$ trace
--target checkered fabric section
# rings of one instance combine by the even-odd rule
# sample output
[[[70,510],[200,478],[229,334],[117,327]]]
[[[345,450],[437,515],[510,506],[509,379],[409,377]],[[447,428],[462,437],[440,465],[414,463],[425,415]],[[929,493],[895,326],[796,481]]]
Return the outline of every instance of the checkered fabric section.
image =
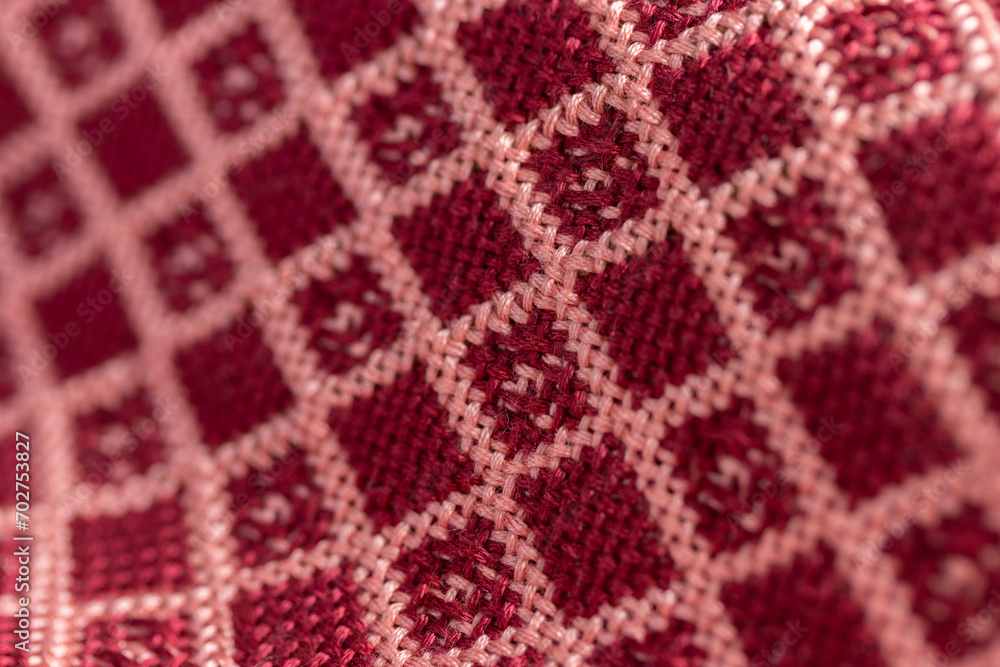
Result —
[[[537,667],[543,665],[714,667],[989,667],[1000,663],[1000,5],[989,0],[8,0],[0,7],[0,545],[0,665],[151,665]],[[31,654],[15,649],[14,489],[14,431],[32,436]]]

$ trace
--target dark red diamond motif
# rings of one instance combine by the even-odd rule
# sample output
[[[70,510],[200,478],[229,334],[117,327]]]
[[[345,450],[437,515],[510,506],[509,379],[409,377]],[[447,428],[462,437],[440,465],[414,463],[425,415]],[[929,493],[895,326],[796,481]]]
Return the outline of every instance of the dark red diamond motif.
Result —
[[[626,116],[615,110],[607,110],[596,127],[581,121],[578,135],[574,137],[557,136],[552,147],[533,153],[525,168],[539,173],[536,190],[549,195],[546,212],[561,218],[559,232],[572,235],[574,242],[582,239],[595,240],[605,231],[616,229],[629,219],[641,219],[648,210],[658,204],[658,180],[646,175],[646,159],[633,149],[638,136],[625,130]]]
[[[373,351],[392,342],[397,336],[402,318],[399,314],[389,309],[392,300],[378,285],[378,276],[368,269],[366,261],[358,256],[352,256],[349,268],[328,280],[312,280],[306,288],[293,295],[292,301],[298,309],[300,322],[309,331],[311,346],[319,355],[322,368],[331,374],[341,374],[364,362]]]
[[[80,216],[76,204],[50,166],[47,165],[12,189],[7,195],[7,203],[11,210],[14,225],[22,250],[30,256],[39,256],[63,240],[73,237],[80,226]]]
[[[399,522],[408,510],[421,512],[429,502],[444,500],[453,490],[467,493],[475,480],[472,463],[458,448],[459,436],[447,425],[447,412],[438,404],[435,392],[422,378],[425,369],[419,367],[398,378],[392,386],[377,388],[369,399],[356,399],[350,408],[331,411],[329,421],[357,474],[357,487],[368,496],[366,508],[378,528]],[[374,423],[381,424],[379,429],[369,428]]]
[[[158,275],[160,289],[172,309],[183,312],[223,289],[233,277],[233,266],[226,254],[224,244],[208,221],[200,213],[196,212],[190,216],[172,221],[149,236],[147,240]]]
[[[452,151],[459,143],[459,127],[447,119],[451,108],[441,98],[440,86],[432,80],[430,69],[417,67],[413,76],[398,82],[398,89],[395,95],[385,96],[374,94],[368,103],[352,111],[352,118],[358,126],[361,138],[369,144],[370,156],[382,169],[387,179],[393,183],[401,183],[411,176],[424,171],[431,160]]]
[[[897,557],[899,574],[913,589],[913,609],[925,623],[927,639],[943,653],[957,659],[990,643],[996,632],[995,614],[979,614],[984,610],[990,612],[1000,606],[1000,535],[985,525],[981,507],[966,504],[955,514],[947,517],[934,527],[914,526],[898,540],[893,540],[886,551]],[[955,465],[944,477],[945,482],[962,483],[961,477],[967,470],[967,465]],[[933,492],[925,489],[917,501],[920,505],[933,502]]]
[[[55,165],[59,173],[74,169],[79,161],[93,159],[89,154],[94,153],[122,197],[130,198],[160,182],[186,165],[190,159],[178,141],[153,92],[159,85],[164,74],[150,71],[146,77],[121,93],[105,107],[84,120],[80,124],[81,141],[69,151],[63,160]]]
[[[83,372],[108,360],[136,349],[138,343],[121,302],[121,294],[130,276],[117,271],[111,272],[100,262],[91,266],[73,278],[58,291],[44,298],[36,304],[40,320],[45,328],[48,342],[39,354],[52,359],[63,378]],[[35,372],[39,369],[33,358],[31,371]]]
[[[47,20],[39,21],[41,34],[57,71],[67,84],[76,86],[86,81],[97,72],[107,69],[123,52],[123,41],[113,11],[106,0],[70,0],[54,7],[50,3],[39,10],[46,15]]]
[[[220,128],[228,132],[239,130],[273,109],[284,99],[282,84],[277,72],[277,66],[266,43],[262,40],[256,24],[251,24],[243,33],[235,37],[226,44],[214,49],[195,67],[201,79],[201,90],[208,104],[209,109]]]
[[[881,141],[863,144],[858,160],[862,170],[869,180],[889,230],[896,239],[900,259],[914,277],[938,270],[947,262],[962,257],[974,247],[995,243],[1000,236],[1000,218],[995,213],[1000,205],[1000,144],[996,139],[998,127],[983,110],[971,105],[961,105],[938,117],[924,118],[914,125],[897,130]]]
[[[160,424],[172,415],[176,407],[163,401],[151,402],[146,393],[141,391],[123,398],[120,405],[110,408],[101,408],[80,416],[77,421],[77,456],[84,480],[91,486],[108,481],[121,481],[129,475],[145,473],[151,465],[163,460],[164,444]]]
[[[293,397],[274,363],[273,354],[263,341],[260,329],[251,323],[255,318],[241,317],[226,331],[217,333],[213,338],[181,351],[176,356],[175,363],[187,392],[188,399],[198,416],[205,442],[213,448],[245,433],[292,405]]]
[[[787,477],[779,455],[768,449],[766,442],[767,430],[751,421],[753,406],[749,401],[737,399],[729,409],[706,418],[691,417],[682,427],[671,432],[660,444],[676,455],[674,475],[688,482],[690,486],[685,502],[699,517],[696,529],[708,542],[713,555],[728,549],[737,549],[745,543],[758,538],[767,529],[782,529],[794,511],[796,488]]]
[[[554,328],[555,316],[551,311],[531,310],[526,324],[514,323],[510,335],[501,335],[489,330],[482,345],[471,346],[464,360],[465,364],[475,369],[476,375],[472,386],[486,394],[481,411],[496,420],[493,438],[508,445],[508,457],[520,451],[532,451],[543,441],[552,441],[557,430],[564,426],[576,426],[583,414],[596,412],[586,404],[587,386],[575,376],[578,367],[573,354],[566,350],[567,331]],[[538,425],[539,417],[546,417],[545,426]]]
[[[335,78],[360,63],[371,60],[378,52],[391,46],[403,34],[410,31],[419,20],[419,13],[409,0],[373,0],[362,4],[348,0],[294,0],[293,5],[303,24],[304,30],[312,45],[324,77]]]
[[[834,568],[835,553],[824,544],[819,544],[811,554],[797,556],[790,566],[773,569],[765,576],[753,577],[746,581],[724,585],[720,596],[741,639],[750,665],[772,664],[793,667],[810,667],[814,665],[849,665],[861,667],[884,667],[875,634],[865,623],[864,612],[852,596],[848,585]],[[836,642],[824,629],[836,627]]]
[[[282,458],[273,460],[266,469],[253,469],[245,476],[232,481],[229,486],[232,512],[235,516],[231,532],[238,544],[237,555],[244,567],[250,567],[279,558],[287,557],[295,548],[310,549],[327,535],[332,517],[329,511],[322,507],[323,493],[313,481],[314,471],[305,459],[306,451],[294,446],[291,453]]]
[[[809,431],[820,444],[820,453],[837,469],[837,482],[854,502],[877,494],[884,486],[900,482],[909,475],[922,473],[933,465],[946,465],[958,458],[958,451],[952,439],[939,423],[935,406],[924,394],[919,381],[905,366],[905,356],[888,340],[890,328],[880,322],[870,329],[853,335],[844,344],[827,346],[823,350],[806,353],[801,360],[783,359],[778,365],[777,373],[802,411]]]
[[[717,312],[701,280],[694,273],[683,250],[680,235],[670,234],[667,239],[642,256],[627,263],[610,267],[602,274],[581,278],[576,289],[599,324],[601,332],[608,336],[609,350],[619,367],[618,383],[633,392],[633,402],[637,406],[644,397],[661,397],[666,384],[681,384],[689,374],[702,373],[712,362],[723,364],[731,357],[730,346]]]
[[[602,74],[614,71],[614,66],[598,47],[598,35],[589,28],[590,16],[569,0],[527,0],[508,3],[499,8],[486,11],[478,23],[460,25],[456,38],[484,86],[487,100],[493,104],[495,117],[503,123],[514,124],[527,121],[540,111],[559,102],[562,95],[576,93],[585,82],[600,81]],[[503,49],[497,45],[511,45]]]
[[[511,223],[509,215],[498,207],[498,196],[484,185],[484,174],[478,172],[470,179],[454,185],[451,193],[435,195],[429,206],[420,208],[408,218],[394,220],[393,232],[416,273],[421,277],[423,290],[431,299],[434,310],[445,321],[462,314],[470,306],[486,300],[494,293],[508,289],[516,280],[526,280],[540,265],[522,249],[523,241]]]
[[[680,155],[689,163],[688,177],[703,189],[729,180],[733,174],[748,167],[754,159],[776,156],[784,144],[798,145],[814,132],[802,107],[802,101],[792,85],[792,75],[781,66],[778,47],[770,43],[767,32],[761,31],[746,36],[737,44],[720,49],[676,69],[657,64],[651,89],[660,99],[660,109],[667,116],[670,130],[678,140]]]
[[[820,201],[823,184],[803,178],[794,196],[780,196],[776,205],[769,207],[755,206],[749,214],[728,223],[723,233],[737,243],[736,260],[745,266],[746,274],[743,283],[755,296],[754,308],[764,319],[767,330],[791,326],[810,317],[821,306],[834,303],[846,292],[855,288],[854,265],[846,255],[844,233],[832,224],[834,212]]]
[[[482,634],[495,639],[508,627],[521,627],[523,623],[516,613],[521,604],[521,595],[510,587],[514,570],[499,562],[506,552],[504,543],[490,540],[493,523],[474,515],[463,530],[452,530],[447,540],[440,541],[427,537],[419,549],[402,553],[395,567],[406,574],[406,580],[400,589],[412,596],[405,613],[416,623],[409,635],[420,642],[421,650],[445,651],[454,648],[469,648]],[[456,576],[474,584],[474,591],[462,590],[449,595],[450,583]],[[468,626],[464,632],[455,628],[456,624]],[[486,575],[487,570],[493,572],[494,576]]]
[[[264,243],[265,253],[274,261],[279,261],[339,225],[348,223],[356,217],[356,211],[344,194],[339,183],[334,179],[303,126],[296,136],[286,139],[280,147],[253,160],[232,176],[233,187],[244,203],[248,213]]]
[[[525,475],[518,479],[515,498],[521,505],[526,523],[536,531],[536,546],[545,561],[544,571],[554,585],[554,600],[565,613],[567,626],[577,615],[592,616],[603,604],[614,605],[624,596],[641,597],[649,587],[666,587],[675,576],[673,562],[658,528],[649,515],[648,504],[636,488],[636,473],[623,461],[620,444],[608,433],[598,447],[584,447],[578,460],[564,458],[557,469],[542,468],[536,477]],[[620,554],[630,554],[629,559],[621,559]]]
[[[121,516],[103,516],[92,518],[77,518],[71,523],[73,562],[72,588],[75,595],[82,598],[92,598],[102,595],[152,591],[174,591],[190,582],[190,574],[186,559],[190,550],[187,544],[187,532],[181,507],[175,498],[158,502],[147,510],[128,512]]]

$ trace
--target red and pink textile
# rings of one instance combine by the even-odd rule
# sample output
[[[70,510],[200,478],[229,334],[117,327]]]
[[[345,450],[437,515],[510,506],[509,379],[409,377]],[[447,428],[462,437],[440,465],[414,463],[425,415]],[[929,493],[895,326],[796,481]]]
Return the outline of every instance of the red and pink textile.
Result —
[[[992,0],[5,0],[0,8],[0,665],[331,667],[605,667],[996,667],[1000,657],[1000,9]],[[30,527],[16,524],[15,470],[30,470]],[[14,447],[16,432],[31,440],[30,457]],[[31,534],[29,565],[16,552]]]

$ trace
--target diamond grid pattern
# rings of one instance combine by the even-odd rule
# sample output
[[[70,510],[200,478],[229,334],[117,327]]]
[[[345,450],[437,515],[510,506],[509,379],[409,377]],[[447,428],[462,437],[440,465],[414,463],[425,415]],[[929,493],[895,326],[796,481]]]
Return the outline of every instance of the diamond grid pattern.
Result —
[[[740,266],[724,267],[722,274],[712,260],[713,249],[700,244],[698,231],[718,227],[724,215],[741,210],[747,201],[725,201],[725,185],[698,199],[685,179],[671,176],[686,173],[682,163],[665,158],[650,162],[650,172],[660,178],[662,204],[645,216],[646,226],[630,219],[609,235],[588,240],[557,254],[559,239],[550,236],[539,239],[531,233],[541,206],[532,200],[530,192],[514,194],[503,178],[514,172],[519,183],[531,183],[530,174],[518,169],[527,161],[520,152],[505,149],[502,141],[496,141],[494,159],[504,166],[482,162],[481,168],[490,170],[485,182],[496,191],[500,208],[512,216],[514,226],[537,243],[531,248],[542,269],[529,278],[504,285],[505,291],[470,310],[477,313],[477,325],[471,328],[467,317],[442,323],[431,314],[427,298],[415,292],[421,281],[404,260],[398,268],[372,267],[382,271],[382,286],[404,314],[403,339],[387,345],[390,359],[405,359],[390,353],[408,345],[427,366],[425,380],[434,391],[460,441],[457,448],[475,463],[475,472],[489,482],[448,496],[450,502],[466,500],[466,511],[456,513],[443,502],[432,502],[418,515],[408,515],[396,525],[403,546],[417,550],[429,536],[446,541],[451,528],[482,533],[481,520],[490,507],[502,507],[501,516],[513,516],[518,503],[508,496],[497,506],[496,480],[510,480],[511,487],[531,469],[556,468],[559,462],[589,461],[591,454],[582,455],[583,449],[595,453],[608,429],[599,419],[614,413],[616,420],[634,425],[633,432],[624,438],[625,461],[634,467],[651,516],[668,543],[682,583],[670,588],[683,600],[698,607],[691,640],[699,657],[705,652],[705,664],[744,664],[755,657],[758,644],[735,637],[747,625],[741,610],[733,610],[733,625],[709,612],[715,596],[703,588],[704,576],[738,585],[755,567],[764,577],[772,566],[780,572],[783,558],[822,552],[827,569],[835,555],[816,547],[813,541],[797,542],[792,536],[798,524],[793,519],[779,535],[771,534],[785,549],[784,557],[750,545],[736,555],[709,560],[699,556],[698,548],[683,541],[684,527],[692,518],[674,509],[666,491],[644,463],[655,460],[673,464],[670,456],[646,445],[667,434],[667,426],[677,426],[692,415],[705,413],[739,395],[739,382],[768,387],[766,380],[779,357],[796,358],[796,343],[787,332],[754,337],[754,320],[740,317],[734,305],[754,301],[721,286],[727,270],[738,274]],[[625,401],[625,389],[618,378],[615,360],[599,352],[605,338],[590,324],[595,316],[579,305],[573,289],[577,273],[602,273],[607,262],[622,264],[628,257],[614,248],[636,248],[635,254],[644,255],[649,245],[662,242],[668,225],[680,231],[694,275],[702,281],[725,327],[727,337],[735,343],[736,357],[693,377],[671,378],[661,394],[637,406]],[[597,417],[585,415],[577,426],[560,428],[553,443],[542,446],[528,460],[521,456],[499,462],[488,455],[495,450],[489,431],[495,422],[488,415],[470,419],[468,407],[480,404],[485,397],[472,390],[463,398],[455,393],[455,381],[469,380],[450,361],[460,359],[465,351],[434,345],[438,330],[454,342],[480,343],[485,329],[502,332],[513,323],[524,324],[533,310],[556,313],[570,332],[564,347],[578,356],[578,377],[590,387],[588,403],[600,411]],[[357,591],[342,575],[320,596],[332,594],[353,619],[366,611],[383,620],[383,628],[360,642],[355,628],[335,649],[346,665],[366,658],[373,647],[386,657],[401,649],[411,650],[432,646],[406,621],[390,613],[387,600],[378,597],[380,586],[387,581],[385,571],[375,572],[375,559],[389,554],[376,540],[378,535],[366,520],[353,520],[357,538],[349,545],[333,534],[311,548],[308,569],[317,573],[344,563],[356,563],[354,581],[365,581]],[[847,243],[847,254],[860,258],[865,250],[888,254],[888,277],[894,307],[878,305],[887,296],[877,277],[858,269],[860,304],[843,299],[826,310],[835,316],[816,318],[797,330],[801,339],[803,331],[807,346],[846,340],[850,333],[864,330],[864,318],[887,317],[903,342],[916,330],[916,323],[941,301],[947,303],[948,289],[934,289],[936,302],[903,310],[895,308],[911,282],[895,257],[894,245],[875,223]],[[389,234],[371,239],[371,228],[390,231],[393,220],[379,206],[366,203],[364,175],[376,168],[351,162],[348,151],[336,152],[337,137],[329,133],[326,113],[306,105],[308,84],[325,85],[299,78],[297,100],[330,171],[358,212],[346,235],[355,252],[373,257],[385,251],[403,257],[397,241]],[[135,313],[165,313],[166,307],[143,310],[143,302],[163,304],[165,298],[157,289],[155,275],[145,275],[140,267],[138,278],[126,284],[121,303],[125,312],[146,322],[136,330],[140,359],[128,362],[148,377],[153,390],[177,395],[179,379],[171,366],[154,363],[142,370],[143,359],[153,360],[160,352],[176,350],[226,330],[218,323],[194,322],[182,329],[168,326],[164,320],[149,322]],[[195,665],[212,659],[227,662],[248,651],[243,628],[233,629],[231,618],[222,607],[253,597],[240,593],[240,601],[230,600],[212,580],[196,576],[189,584],[180,578],[182,594],[160,598],[166,609],[187,612],[204,607],[212,612],[192,622],[196,627],[184,633],[184,648],[193,647]],[[617,645],[624,628],[640,634],[661,632],[673,615],[674,606],[659,588],[635,596],[648,604],[642,613],[633,600],[620,600],[595,612],[604,629],[589,639],[580,639],[579,632],[589,619],[581,618],[571,624],[570,638],[551,645],[545,657],[560,663],[573,656],[586,659],[597,647]],[[541,628],[561,626],[548,577],[539,569],[531,531],[505,522],[491,513],[488,517],[496,523],[488,544],[504,544],[507,559],[525,553],[524,574],[514,574],[515,608],[502,614],[513,613],[523,621],[535,621]],[[878,536],[880,528],[844,511],[843,494],[832,482],[833,476],[823,462],[809,459],[797,468],[800,509],[809,517],[823,516],[826,523],[844,530],[833,543],[842,559],[867,538]],[[875,633],[884,660],[897,664],[912,664],[927,651],[919,622],[900,604],[887,609],[883,596],[866,597],[855,593],[851,605],[862,610],[865,621],[852,611],[851,623],[868,626],[864,632]],[[552,140],[552,131],[571,136],[579,124],[597,125],[603,111],[585,107],[593,99],[603,99],[618,110],[653,127],[655,115],[642,93],[642,85],[631,78],[625,87],[610,90],[587,84],[577,96],[584,107],[558,104],[540,112],[541,117],[558,119],[551,128],[535,135],[542,147]],[[779,389],[766,391],[757,401],[756,414],[764,416],[770,434],[769,443],[788,464],[811,435],[793,402]],[[81,203],[87,223],[77,246],[97,258],[106,245],[113,263],[127,257],[129,248],[140,244],[139,223],[121,214],[122,229],[104,233],[94,220],[99,202],[95,199]],[[187,559],[217,573],[234,570],[236,560],[225,540],[225,531],[200,531],[194,527],[206,517],[193,517],[189,508],[185,520],[191,528],[193,552]],[[182,408],[174,425],[166,424],[167,437],[178,449],[168,475],[180,476],[181,451],[207,464],[213,457],[192,433],[198,422],[196,406]],[[78,612],[95,624],[121,614],[122,605],[130,609],[130,618],[151,616],[150,602],[119,594],[114,613],[109,601],[63,603],[52,614],[69,618]],[[264,565],[237,578],[240,582],[260,579],[276,588],[269,590],[269,598],[281,605],[282,596],[300,596],[302,585],[290,583],[285,568],[302,570],[303,562],[294,554],[281,563]],[[215,471],[198,473],[203,484],[191,484],[194,489],[182,491],[180,507],[207,506],[209,515],[224,514],[226,480]],[[996,456],[985,446],[996,433],[971,433],[956,426],[949,416],[955,411],[943,400],[941,421],[968,456],[980,463],[985,470],[996,470]],[[596,24],[613,25],[619,30],[602,30],[603,35],[625,35],[620,40],[634,39],[649,53],[669,52],[671,42],[649,45],[621,26],[641,24],[644,15],[613,14],[600,2],[580,3]],[[22,387],[11,404],[17,406],[43,391],[79,391],[89,383],[114,392],[116,383],[105,383],[103,375],[93,374],[77,385],[57,385],[55,372],[43,370],[38,378]],[[0,297],[13,313],[30,312],[33,302],[48,291],[44,277],[17,282],[5,279]],[[907,358],[912,370],[932,397],[937,397],[958,358],[955,354],[945,366],[931,364],[920,346]],[[239,278],[223,294],[239,307],[248,297],[257,304],[267,303],[273,287],[289,280],[288,272],[272,270],[262,286]],[[237,6],[219,19],[231,30],[253,18],[255,12],[277,16],[295,28],[294,9],[281,0],[272,0],[253,8]],[[530,664],[539,655],[522,639],[498,635],[486,643],[486,653],[510,664]],[[292,409],[306,416],[325,403],[346,406],[354,397],[372,393],[372,386],[347,382],[308,404],[299,397]],[[294,319],[279,303],[273,316],[262,321],[262,345],[280,348]],[[847,195],[870,199],[871,191],[855,187],[860,182],[852,173],[834,180],[841,190],[830,187],[833,208],[850,211],[854,202]],[[621,48],[625,45],[606,36],[600,43],[619,73],[634,74],[638,56]],[[44,274],[46,259],[33,266],[8,247],[3,247],[4,272],[14,276],[17,272]],[[250,442],[244,449],[220,447],[213,456],[221,463],[243,451],[257,457],[281,459],[276,452],[269,452],[263,434],[259,443]],[[226,196],[208,204],[218,213],[220,237],[248,223],[226,206]],[[47,328],[37,324],[14,334],[16,356],[44,343]],[[290,48],[278,58],[285,80],[293,80],[308,68],[295,68],[292,63],[313,59],[308,50]],[[838,597],[879,584],[862,573],[838,567],[845,584],[838,584]],[[761,170],[758,196],[766,198],[766,194],[783,187],[781,171],[755,165],[747,170]],[[59,128],[57,136],[71,136],[74,120],[38,108],[36,123]],[[331,449],[334,462],[342,459],[338,444],[303,428],[303,445],[312,450]],[[652,156],[652,146],[669,144],[669,124],[657,128],[659,134],[644,132],[637,151]],[[297,391],[302,376],[288,355],[274,355],[296,396],[305,395]],[[137,513],[159,506],[159,500],[122,494],[123,511]],[[85,163],[68,176],[79,183],[107,178],[94,163]],[[777,33],[798,14],[810,16],[818,10],[810,7],[786,8],[784,17],[770,19],[769,24]],[[189,136],[178,138],[193,156],[205,155],[223,139],[212,137],[201,146]],[[706,32],[724,26],[724,18],[702,30],[677,37],[677,44],[704,45]],[[933,276],[932,286],[962,285],[962,273],[946,267]],[[162,95],[173,100],[165,105],[167,114],[176,112],[182,83],[165,81]],[[6,65],[14,70],[30,62],[31,46],[27,56],[4,46],[2,53]],[[755,27],[761,24],[763,7],[752,4],[739,11],[742,20]],[[164,198],[165,208],[190,196],[183,180]],[[166,52],[182,55],[183,26],[165,42]],[[250,249],[234,258],[244,266],[259,265],[267,260]],[[441,56],[423,52],[421,65],[447,71],[450,63],[440,61]],[[463,642],[450,639],[452,632],[469,632],[460,622],[442,631],[459,650],[452,658],[463,656]],[[206,166],[195,164],[185,167],[194,183],[208,176]],[[851,151],[842,137],[822,137],[832,151]],[[53,657],[58,645],[53,637],[40,633],[42,651]],[[800,74],[791,81],[803,97],[810,95],[808,76]],[[402,367],[381,375],[377,384],[388,386],[407,369]],[[418,4],[424,24],[434,24],[437,9]],[[350,500],[333,513],[338,520],[351,522]],[[295,627],[280,629],[277,640],[297,639]],[[214,34],[201,34],[204,50],[219,45]],[[942,510],[934,506],[922,521],[933,526]],[[806,638],[796,655],[810,655],[817,647]],[[414,664],[434,664],[433,653],[413,656]],[[893,496],[891,488],[867,502],[872,507]],[[67,519],[44,509],[41,517],[64,525]],[[491,128],[499,125],[483,109],[477,119]],[[30,8],[24,1],[6,11],[11,18]],[[983,479],[976,476],[962,493],[975,494]],[[455,112],[455,121],[469,127],[468,109]],[[120,234],[125,237],[124,249],[110,249],[110,240]],[[441,164],[444,174],[451,158],[461,163],[462,146]],[[839,315],[853,308],[861,313],[861,322]],[[386,357],[371,355],[365,366],[375,368]],[[51,488],[57,496],[65,483],[53,476]],[[613,626],[609,619],[622,611],[628,620]],[[520,134],[525,148],[535,147],[529,132]],[[409,603],[405,590],[394,594],[391,601]],[[668,488],[676,492],[687,493],[683,479]],[[789,160],[779,145],[772,150],[779,160]],[[415,636],[401,638],[392,628],[400,627]],[[820,108],[811,119],[818,124],[826,110]],[[299,655],[294,645],[281,648],[288,655]],[[852,231],[851,221],[844,218],[837,223]],[[39,435],[52,436],[52,442],[59,442],[58,434],[41,431]],[[462,6],[457,11],[468,11],[473,19],[478,10]],[[416,40],[417,49],[431,50],[426,43]],[[303,270],[296,262],[292,273],[299,276]],[[981,284],[980,290],[997,289],[993,284]],[[876,650],[866,637],[865,651]],[[54,80],[48,83],[57,91],[62,84]],[[137,49],[133,41],[125,45],[126,51]],[[998,509],[989,506],[986,511],[992,517]],[[802,488],[812,488],[809,496],[802,496]],[[215,604],[204,602],[208,597],[217,597]],[[621,650],[594,655],[619,655]],[[467,180],[449,175],[457,184]],[[544,276],[559,276],[554,284]],[[24,284],[26,288],[14,289],[11,284]],[[96,519],[84,515],[77,522]],[[739,565],[753,560],[753,568]],[[641,243],[619,243],[627,238]],[[7,606],[11,601],[5,596],[0,601]],[[202,110],[191,110],[194,115],[206,113]],[[347,392],[335,390],[343,386],[350,388]],[[355,65],[362,70],[372,64]],[[328,472],[335,475],[336,464]],[[347,590],[353,598],[343,598]],[[191,76],[182,72],[179,79]],[[740,172],[732,180],[743,178]]]

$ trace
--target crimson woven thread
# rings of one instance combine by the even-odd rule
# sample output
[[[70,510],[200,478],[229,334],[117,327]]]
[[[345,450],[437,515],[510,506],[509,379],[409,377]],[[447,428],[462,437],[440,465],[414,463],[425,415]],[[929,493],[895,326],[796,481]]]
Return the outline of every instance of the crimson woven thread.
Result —
[[[567,667],[992,667],[1000,663],[1000,5],[993,0],[397,0],[7,0],[0,16],[0,666]],[[30,526],[15,525],[18,498],[16,432],[30,437]]]

